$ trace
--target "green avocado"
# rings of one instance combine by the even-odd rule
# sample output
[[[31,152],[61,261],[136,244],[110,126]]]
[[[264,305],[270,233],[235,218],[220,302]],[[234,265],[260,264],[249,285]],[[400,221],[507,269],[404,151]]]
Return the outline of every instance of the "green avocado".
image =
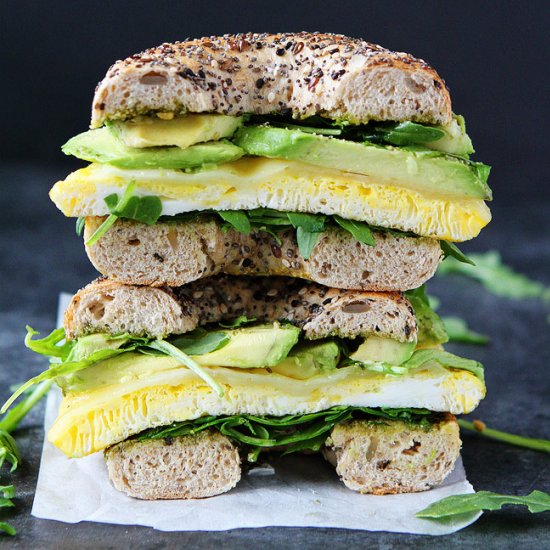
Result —
[[[410,359],[414,352],[416,347],[416,342],[408,342],[402,343],[391,339],[372,335],[374,336],[368,336],[355,352],[350,355],[350,360],[366,363],[386,363],[390,365],[401,365]]]
[[[243,118],[216,114],[188,114],[164,120],[156,116],[148,117],[139,117],[126,121],[111,121],[107,123],[108,127],[125,146],[138,148],[162,146],[176,146],[184,149],[197,143],[215,141],[231,136],[242,124]]]
[[[274,323],[231,330],[221,331],[230,337],[230,341],[218,350],[201,355],[194,355],[193,360],[202,366],[216,366],[246,368],[258,368],[273,367],[285,359],[298,340],[301,330],[293,325]],[[177,341],[173,342],[177,346]]]
[[[225,140],[198,144],[190,146],[184,149],[177,147],[159,147],[133,148],[125,146],[107,127],[88,131],[71,138],[62,148],[63,153],[88,161],[112,165],[123,168],[157,168],[194,170],[233,161],[241,157],[244,153],[241,148]]]
[[[446,126],[437,127],[446,133],[439,139],[426,144],[429,148],[448,153],[466,157],[474,152],[472,143],[466,131],[464,118],[460,115],[453,115],[452,121]]]
[[[340,350],[338,344],[331,340],[319,342],[305,342],[298,345],[294,348],[285,359],[272,368],[272,372],[293,378],[300,379],[307,379],[327,371],[336,369],[340,358]]]
[[[406,187],[423,192],[467,198],[492,199],[492,193],[486,182],[489,174],[490,167],[438,151],[416,146],[400,147],[377,145],[367,142],[361,143],[294,130],[265,126],[251,126],[242,128],[235,134],[233,141],[250,155],[289,159],[370,176],[375,182]]]

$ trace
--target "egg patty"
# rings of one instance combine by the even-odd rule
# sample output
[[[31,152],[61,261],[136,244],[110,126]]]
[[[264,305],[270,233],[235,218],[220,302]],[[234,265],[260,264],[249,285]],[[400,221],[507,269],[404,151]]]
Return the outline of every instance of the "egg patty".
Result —
[[[99,451],[146,429],[192,419],[205,415],[217,416],[238,414],[271,415],[301,414],[320,411],[337,405],[373,407],[420,408],[457,414],[470,413],[485,395],[485,384],[468,371],[444,368],[434,363],[428,363],[403,375],[394,376],[366,370],[356,365],[340,368],[327,374],[320,374],[304,380],[270,372],[266,369],[234,369],[223,367],[204,368],[224,387],[224,396],[220,397],[191,371],[172,358],[126,353],[110,361],[118,380],[97,380],[84,391],[66,391],[57,419],[48,434],[48,439],[69,457],[80,457]]]
[[[413,232],[418,235],[459,242],[474,238],[491,219],[489,208],[482,199],[459,199],[441,195],[424,193],[396,185],[380,184],[369,177],[288,160],[260,158],[243,158],[209,170],[193,173],[176,170],[150,169],[124,169],[106,165],[92,164],[71,174],[64,180],[56,183],[50,193],[51,199],[66,216],[102,216],[110,213],[103,199],[113,193],[120,194],[132,180],[136,183],[136,195],[158,195],[162,202],[162,214],[169,216],[185,212],[210,209],[217,210],[246,210],[263,207],[284,211],[319,213],[367,222],[371,225]]]

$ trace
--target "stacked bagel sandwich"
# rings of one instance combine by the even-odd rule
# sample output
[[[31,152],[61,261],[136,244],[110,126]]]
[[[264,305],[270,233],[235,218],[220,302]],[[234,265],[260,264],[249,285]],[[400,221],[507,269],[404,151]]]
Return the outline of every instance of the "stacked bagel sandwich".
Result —
[[[449,93],[441,77],[424,61],[362,41],[328,33],[226,35],[164,45],[115,63],[95,91],[90,130],[71,139],[62,149],[91,163],[54,185],[50,197],[65,215],[78,218],[77,229],[83,233],[88,256],[102,277],[77,292],[66,312],[64,327],[37,341],[30,330],[26,345],[52,358],[50,369],[26,384],[54,376],[65,397],[48,439],[70,458],[103,451],[113,486],[135,497],[148,499],[209,497],[230,490],[239,482],[243,463],[260,461],[265,453],[322,452],[349,489],[376,494],[422,491],[440,483],[453,468],[461,447],[455,414],[470,413],[485,395],[482,365],[442,350],[448,338],[440,319],[431,309],[423,286],[447,254],[466,260],[453,243],[472,239],[490,221],[488,167],[468,159],[473,150],[462,117],[452,114]]]

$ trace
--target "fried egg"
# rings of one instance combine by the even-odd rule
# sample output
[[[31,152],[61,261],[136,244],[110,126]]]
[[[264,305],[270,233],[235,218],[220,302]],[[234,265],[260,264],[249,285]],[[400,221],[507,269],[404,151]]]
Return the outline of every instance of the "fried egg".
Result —
[[[482,199],[461,199],[378,183],[370,177],[288,160],[260,158],[244,158],[207,170],[193,173],[164,169],[123,169],[107,165],[93,164],[72,173],[64,180],[56,183],[50,193],[51,199],[66,216],[100,216],[110,214],[103,199],[114,192],[119,195],[131,181],[136,183],[136,196],[158,195],[162,202],[162,214],[169,216],[185,212],[210,209],[217,210],[234,210],[264,207],[280,210],[328,214],[366,222],[371,225],[408,231],[419,235],[459,242],[474,238],[491,219],[489,208]]]
[[[435,363],[428,363],[403,375],[387,375],[366,370],[356,365],[341,368],[306,379],[299,379],[261,369],[235,369],[224,367],[204,367],[224,388],[224,395],[220,397],[189,369],[170,357],[152,356],[129,352],[107,361],[110,375],[94,377],[93,367],[85,371],[88,378],[85,384],[76,384],[80,391],[66,390],[58,416],[48,435],[49,440],[69,457],[81,457],[104,449],[146,429],[209,415],[215,416],[241,414],[270,415],[303,414],[323,410],[337,405],[350,406],[407,408],[425,408],[435,411],[448,411],[454,414],[470,413],[485,395],[484,383],[468,371],[444,368]]]

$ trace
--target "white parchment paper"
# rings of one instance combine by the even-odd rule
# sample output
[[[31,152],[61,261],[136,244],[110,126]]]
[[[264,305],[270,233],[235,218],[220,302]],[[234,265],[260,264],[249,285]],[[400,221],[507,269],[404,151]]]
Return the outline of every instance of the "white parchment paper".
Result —
[[[246,473],[235,489],[226,494],[203,500],[179,501],[142,501],[130,498],[114,489],[109,481],[101,453],[78,459],[69,459],[46,440],[44,444],[38,481],[32,513],[36,517],[72,523],[91,521],[116,524],[149,526],[166,531],[217,531],[242,528],[278,526],[326,527],[441,535],[454,532],[474,522],[481,514],[476,514],[444,523],[415,518],[415,513],[433,502],[446,496],[473,492],[472,486],[466,479],[461,460],[458,460],[454,470],[442,486],[423,493],[381,496],[361,495],[347,489],[339,480],[333,468],[319,457],[293,455],[275,459]],[[48,396],[45,419],[46,433],[55,419],[61,398],[57,389]],[[59,302],[60,311],[64,310],[68,296],[62,295]]]

